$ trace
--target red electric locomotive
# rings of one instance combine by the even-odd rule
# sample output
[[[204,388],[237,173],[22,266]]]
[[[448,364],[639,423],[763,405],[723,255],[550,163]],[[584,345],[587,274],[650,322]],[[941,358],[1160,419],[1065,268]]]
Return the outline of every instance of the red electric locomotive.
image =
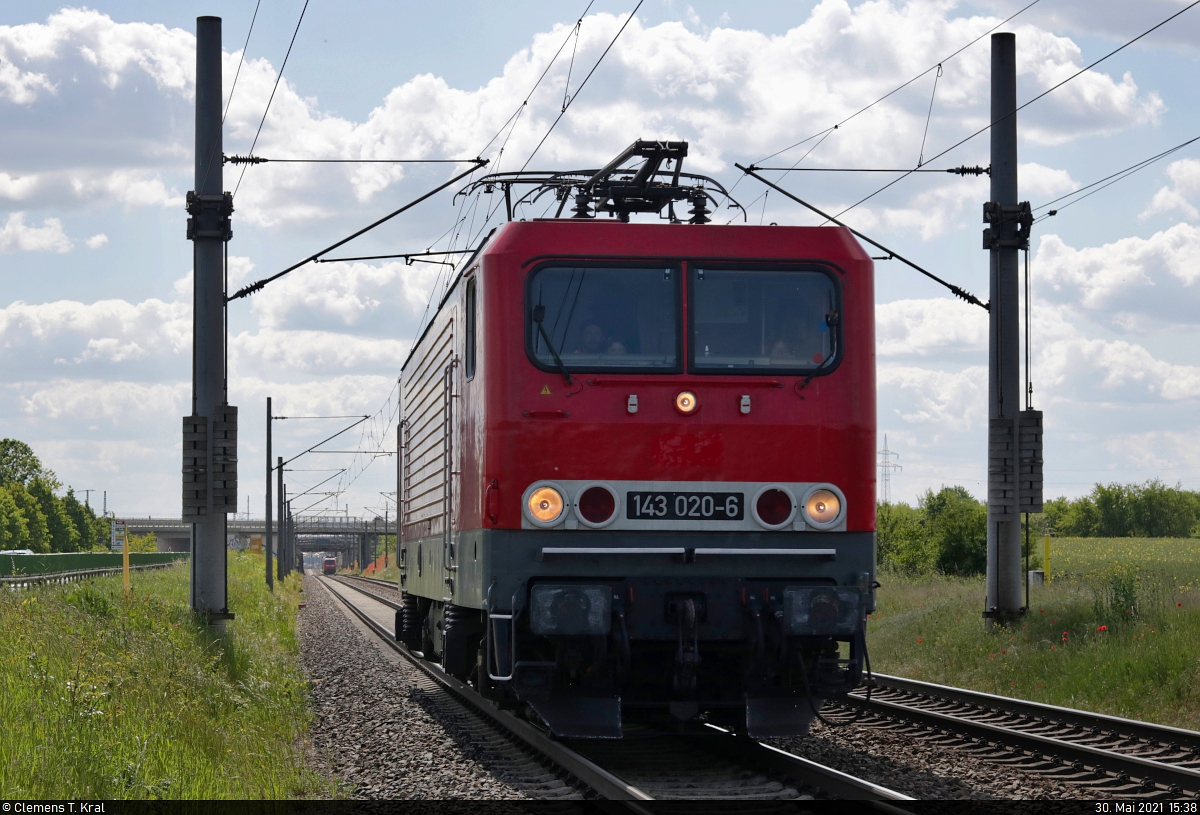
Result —
[[[491,176],[480,183],[505,194],[511,218],[465,263],[403,367],[400,483],[402,612],[397,613],[397,638],[493,697],[532,712],[561,737],[621,737],[622,721],[640,712],[724,723],[756,737],[803,734],[822,702],[859,685],[865,661],[865,617],[875,607],[875,404],[873,267],[870,258],[843,227],[717,226],[706,222],[716,182],[679,171],[687,143],[638,142],[599,172]],[[559,200],[556,218],[512,221],[512,208],[551,191]],[[667,224],[629,223],[630,213],[665,211]],[[688,223],[675,216],[675,204],[691,204]],[[636,155],[646,159],[638,170],[620,169]]]

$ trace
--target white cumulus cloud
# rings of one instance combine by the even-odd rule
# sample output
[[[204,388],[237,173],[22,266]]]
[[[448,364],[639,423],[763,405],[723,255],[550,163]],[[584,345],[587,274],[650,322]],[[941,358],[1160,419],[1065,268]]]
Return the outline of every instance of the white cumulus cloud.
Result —
[[[1128,237],[1101,246],[1076,248],[1067,245],[1057,234],[1047,234],[1040,240],[1033,266],[1035,296],[1056,303],[1069,305],[1105,320],[1115,327],[1131,330],[1158,330],[1166,323],[1200,325],[1200,240],[1200,229],[1184,222],[1146,238]]]
[[[1178,210],[1187,218],[1194,219],[1200,217],[1200,212],[1191,202],[1200,191],[1200,160],[1192,159],[1186,159],[1170,163],[1166,171],[1172,182],[1171,186],[1160,187],[1139,217],[1143,220],[1153,215]]]
[[[64,232],[61,221],[56,218],[45,218],[41,227],[26,225],[24,212],[16,212],[10,214],[0,231],[0,252],[39,251],[68,252],[73,248],[73,243]]]

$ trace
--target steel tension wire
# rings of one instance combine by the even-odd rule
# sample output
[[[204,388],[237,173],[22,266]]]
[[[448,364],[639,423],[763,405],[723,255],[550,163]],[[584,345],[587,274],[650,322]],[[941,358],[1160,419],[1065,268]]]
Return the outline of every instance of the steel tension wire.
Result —
[[[280,272],[244,287],[232,296],[227,297],[226,303],[252,294],[260,290],[269,283],[311,262],[317,261],[320,257],[371,230],[454,184],[488,163],[488,159],[471,159],[473,165],[470,169],[454,177],[437,187],[371,224],[294,265]]]
[[[845,228],[856,236],[879,249],[945,287],[958,297],[985,310],[990,311],[990,304],[982,302],[972,294],[959,287],[944,280],[885,246],[870,238],[794,195],[758,174],[752,164],[749,168],[735,162],[735,167],[810,210],[829,221]]]

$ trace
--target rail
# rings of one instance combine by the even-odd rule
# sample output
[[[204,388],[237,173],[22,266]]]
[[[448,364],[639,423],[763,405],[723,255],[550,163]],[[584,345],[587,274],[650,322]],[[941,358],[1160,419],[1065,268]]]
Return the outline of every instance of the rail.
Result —
[[[1193,731],[890,676],[876,674],[877,685],[869,702],[857,691],[840,706],[843,711],[859,709],[866,714],[860,723],[878,727],[913,724],[959,741],[957,746],[977,752],[997,752],[1006,763],[1016,763],[1036,772],[1113,794],[1142,798],[1167,798],[1200,794],[1200,732]]]
[[[483,698],[474,689],[442,671],[395,640],[394,632],[357,607],[342,592],[331,589],[333,594],[394,650],[469,706],[487,716],[498,725],[604,798],[623,801],[654,800],[645,790],[627,781],[583,753],[607,754],[612,747],[607,743],[580,743],[581,753]],[[772,746],[734,735],[720,728],[706,727],[703,731],[678,738],[732,762],[764,768],[780,775],[798,778],[809,786],[836,797],[867,802],[880,811],[902,813],[907,811],[888,803],[914,800],[900,793],[791,754]],[[373,582],[395,587],[394,583],[347,575],[339,575],[329,581],[370,598],[392,609],[402,609],[402,603],[377,594],[355,583]]]
[[[554,741],[531,725],[497,709],[477,694],[468,686],[431,665],[396,641],[394,632],[375,620],[355,605],[343,594],[335,590],[330,591],[379,637],[413,665],[444,688],[479,712],[484,713],[494,722],[606,799],[627,801],[650,800],[650,796],[625,783],[561,743]],[[337,576],[332,581],[393,608],[399,608],[400,604],[368,592]]]

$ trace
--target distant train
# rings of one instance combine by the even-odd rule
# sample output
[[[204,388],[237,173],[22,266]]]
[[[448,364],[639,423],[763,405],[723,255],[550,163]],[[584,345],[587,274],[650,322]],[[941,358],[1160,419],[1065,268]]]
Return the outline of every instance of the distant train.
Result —
[[[328,575],[336,574],[338,566],[336,557],[325,557],[323,560],[323,574]]]
[[[858,687],[864,667],[866,614],[875,606],[875,366],[873,264],[851,233],[840,227],[718,226],[706,222],[720,184],[679,170],[687,143],[637,142],[604,170],[553,174],[499,174],[477,183],[504,193],[511,216],[462,267],[402,368],[400,584],[404,609],[397,613],[396,638],[503,704],[526,711],[560,737],[621,737],[623,722],[638,714],[715,722],[758,737],[803,734],[823,701]],[[559,202],[556,218],[512,221],[512,209],[551,192]],[[628,223],[636,212],[659,213],[665,224]],[[646,159],[640,170],[620,169],[634,156]],[[687,225],[675,214],[675,204],[690,205]]]

